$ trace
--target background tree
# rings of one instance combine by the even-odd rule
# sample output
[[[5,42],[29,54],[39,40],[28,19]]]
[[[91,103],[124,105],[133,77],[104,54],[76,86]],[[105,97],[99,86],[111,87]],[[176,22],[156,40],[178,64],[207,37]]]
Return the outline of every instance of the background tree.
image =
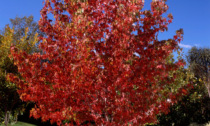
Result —
[[[181,75],[185,83],[187,84],[187,79],[189,79],[188,81],[190,82],[193,87],[193,88],[186,87],[189,90],[186,96],[182,97],[177,103],[173,104],[170,108],[170,112],[166,114],[164,114],[158,115],[158,123],[156,124],[151,124],[149,125],[158,126],[164,126],[173,125],[177,126],[182,125],[189,125],[192,123],[204,124],[208,122],[210,117],[210,109],[208,109],[209,104],[209,100],[208,97],[203,97],[207,94],[205,92],[204,94],[205,87],[203,86],[203,82],[198,80],[195,78],[194,77],[190,70],[185,68],[185,69],[182,70],[182,74]]]
[[[158,116],[158,121],[160,122],[156,125],[160,126],[177,125],[177,126],[182,125],[189,125],[192,123],[204,124],[208,122],[210,118],[210,107],[209,109],[210,104],[210,100],[208,96],[208,91],[205,89],[207,89],[205,85],[206,81],[206,77],[202,77],[207,75],[206,67],[202,67],[202,63],[199,62],[203,62],[208,62],[208,58],[209,52],[208,54],[207,48],[203,49],[199,49],[195,47],[188,52],[187,58],[189,62],[189,64],[188,68],[184,68],[179,75],[181,75],[177,78],[179,81],[179,83],[177,83],[178,86],[180,82],[188,83],[190,83],[186,81],[190,81],[190,82],[193,86],[194,87],[189,89],[189,93],[185,96],[177,103],[170,107],[170,112],[167,114],[163,114]],[[201,60],[199,61],[199,57]],[[203,60],[205,61],[200,61]]]
[[[36,48],[36,44],[38,41],[38,34],[29,34],[29,30],[27,27],[23,30],[24,32],[22,36],[18,36],[21,38],[14,37],[15,34],[16,36],[19,32],[17,28],[16,31],[13,27],[13,29],[11,29],[8,24],[3,31],[4,31],[2,35],[1,34],[0,47],[0,102],[1,100],[0,107],[0,111],[2,117],[5,124],[6,125],[13,120],[17,121],[17,118],[18,114],[24,110],[24,105],[22,101],[21,101],[17,92],[18,87],[13,83],[10,83],[12,82],[6,80],[6,76],[8,73],[12,73],[19,76],[18,71],[18,69],[11,59],[9,58],[10,52],[10,46],[15,44],[18,49],[23,50],[28,53],[32,53],[35,49]],[[29,38],[28,34],[29,35],[31,36]]]
[[[38,41],[33,39],[36,34],[38,34],[38,36],[44,36],[44,33],[39,30],[39,26],[37,22],[35,22],[33,16],[31,15],[32,16],[16,17],[14,19],[10,19],[10,24],[7,24],[5,27],[5,29],[9,26],[9,27],[14,29],[13,36],[13,42],[11,42],[15,45],[20,45],[23,47],[17,47],[25,50],[30,50],[29,53],[36,52],[38,51],[38,49],[36,45],[33,47],[31,47],[34,41]],[[5,30],[1,30],[1,34],[4,34]],[[19,43],[19,42],[23,42],[24,44],[24,45]],[[20,40],[23,39],[24,39],[24,42]],[[27,38],[24,38],[25,37]],[[31,49],[28,49],[29,48]]]
[[[28,17],[24,16],[25,17],[17,17],[13,19],[10,19],[11,25],[10,23],[10,27],[14,28],[14,38],[15,42],[17,40],[21,40],[19,39],[25,36],[25,29],[28,28],[27,36],[27,40],[29,41],[33,41],[34,37],[33,36],[38,33],[40,35],[41,33],[39,29],[39,24],[38,26],[37,22],[35,22],[32,15]]]
[[[198,48],[194,47],[188,52],[188,56],[187,59],[190,65],[190,69],[191,69],[195,76],[196,77],[202,79],[207,90],[209,98],[210,98],[210,49],[208,48]]]
[[[16,86],[13,84],[5,80],[7,79],[5,78],[7,73],[11,73],[17,74],[17,67],[14,66],[12,62],[8,57],[12,40],[12,38],[13,30],[8,27],[5,30],[5,34],[1,37],[0,54],[1,54],[0,57],[1,57],[0,62],[1,69],[0,74],[1,79],[0,82],[0,93],[1,97],[0,98],[1,102],[0,109],[2,113],[4,118],[5,125],[7,125],[10,119],[10,117],[11,111],[17,109],[13,107],[15,107],[16,103],[18,104],[21,102],[18,95],[16,91]]]
[[[171,74],[185,64],[180,59],[176,62],[167,63],[168,58],[172,53],[178,49],[178,44],[182,39],[183,30],[178,30],[175,36],[171,39],[159,41],[157,37],[159,32],[163,32],[167,30],[167,26],[172,20],[172,15],[170,14],[166,17],[161,16],[169,9],[164,0],[155,1],[151,3],[151,10],[140,11],[143,7],[143,1],[89,0],[80,1],[56,0],[46,0],[45,5],[41,12],[41,18],[39,22],[40,28],[46,35],[43,39],[39,46],[44,53],[38,53],[28,54],[13,47],[11,49],[11,53],[23,79],[10,74],[11,81],[17,84],[18,87],[22,87],[18,91],[22,100],[27,101],[32,101],[36,103],[36,107],[31,110],[31,115],[36,118],[42,118],[43,121],[50,120],[58,125],[75,121],[78,125],[85,121],[94,121],[96,125],[114,125],[143,124],[156,121],[156,115],[162,112],[167,113],[171,104],[175,102],[182,93],[160,94],[168,85],[174,84],[176,74]],[[52,13],[55,18],[54,24],[48,17],[47,13]]]

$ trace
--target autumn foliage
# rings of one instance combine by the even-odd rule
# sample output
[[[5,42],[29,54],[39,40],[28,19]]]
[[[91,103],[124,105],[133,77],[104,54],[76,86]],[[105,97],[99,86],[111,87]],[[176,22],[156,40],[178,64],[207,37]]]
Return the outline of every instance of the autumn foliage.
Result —
[[[158,41],[158,33],[166,31],[169,23],[171,23],[173,18],[170,13],[167,18],[162,15],[169,9],[164,0],[159,0],[151,3],[151,11],[146,10],[142,10],[144,3],[140,0],[45,0],[45,4],[41,12],[41,18],[39,22],[41,29],[47,36],[40,38],[42,41],[39,46],[42,52],[38,53],[28,54],[23,51],[19,51],[14,45],[11,49],[12,56],[22,77],[10,75],[10,80],[17,84],[19,88],[18,92],[22,100],[36,103],[35,108],[31,110],[31,115],[36,118],[42,118],[43,121],[50,120],[60,125],[65,123],[70,125],[73,121],[79,125],[85,121],[94,121],[96,125],[123,125],[134,124],[143,125],[143,124],[156,121],[156,115],[162,112],[167,113],[171,104],[174,103],[180,94],[174,93],[164,92],[164,88],[173,83],[175,79],[176,74],[169,74],[176,70],[184,64],[181,60],[169,63],[166,61],[173,51],[179,49],[178,44],[182,39],[183,30],[179,30],[171,39]],[[55,16],[54,20],[48,19],[49,13]]]
[[[28,27],[17,27],[15,30],[14,26],[12,29],[8,24],[4,29],[4,31],[2,35],[0,35],[0,102],[0,125],[3,121],[6,126],[13,121],[16,122],[17,120],[18,115],[24,111],[24,107],[25,105],[26,104],[21,101],[17,92],[17,88],[20,88],[6,79],[7,75],[11,73],[18,76],[19,75],[17,66],[13,64],[15,63],[9,58],[10,52],[10,48],[12,44],[14,45],[15,43],[16,48],[20,50],[24,50],[27,53],[32,53],[35,49],[36,51],[36,45],[38,38],[38,34],[35,33],[33,34],[30,33],[35,29],[33,28],[29,29]],[[18,22],[12,22],[12,24],[23,26],[24,23],[30,23],[34,20],[30,21],[24,21],[20,23]],[[23,18],[16,17],[15,19],[19,20],[17,21],[22,21]],[[31,18],[24,17],[26,20]]]

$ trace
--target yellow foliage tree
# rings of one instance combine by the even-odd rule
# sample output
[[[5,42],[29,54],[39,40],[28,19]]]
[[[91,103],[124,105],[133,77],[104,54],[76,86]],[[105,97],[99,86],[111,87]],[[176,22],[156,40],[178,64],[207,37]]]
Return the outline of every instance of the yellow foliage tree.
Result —
[[[28,41],[28,35],[29,29],[25,27],[25,36],[24,36],[17,40],[15,40],[14,35],[14,28],[9,28],[11,27],[7,26],[5,28],[4,34],[0,36],[0,102],[0,116],[5,119],[1,120],[6,126],[9,122],[13,120],[17,121],[17,117],[20,111],[23,111],[24,107],[22,106],[24,105],[20,99],[16,89],[17,89],[16,85],[10,82],[6,79],[6,77],[8,73],[12,73],[18,75],[18,69],[15,65],[12,60],[12,57],[9,58],[10,54],[10,49],[11,45],[15,45],[18,49],[26,51],[28,53],[32,53],[37,49],[36,44],[38,41],[38,34],[35,34],[33,41]]]

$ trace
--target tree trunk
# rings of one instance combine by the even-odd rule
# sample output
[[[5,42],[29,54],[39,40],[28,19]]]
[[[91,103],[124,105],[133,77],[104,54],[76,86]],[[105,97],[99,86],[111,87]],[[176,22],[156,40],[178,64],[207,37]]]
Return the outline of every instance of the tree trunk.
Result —
[[[5,115],[4,122],[5,126],[7,126],[7,112],[6,110]]]
[[[18,114],[16,114],[15,117],[15,123],[17,123],[18,118]]]
[[[5,126],[8,126],[10,119],[10,111],[5,111],[5,117],[4,122]]]
[[[11,111],[7,111],[9,112],[8,115],[8,119],[7,117],[8,121],[7,119],[8,125],[10,120],[10,115]]]
[[[9,116],[8,118],[8,113],[9,112],[5,111],[5,117],[4,122],[5,126],[8,126],[8,120]]]

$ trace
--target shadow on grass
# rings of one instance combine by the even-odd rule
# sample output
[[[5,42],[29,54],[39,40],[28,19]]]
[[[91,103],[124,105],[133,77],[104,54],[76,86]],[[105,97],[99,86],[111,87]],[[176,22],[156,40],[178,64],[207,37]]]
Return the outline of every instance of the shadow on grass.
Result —
[[[35,106],[33,105],[35,104],[32,103],[28,104],[25,111],[23,115],[19,115],[18,117],[18,121],[23,122],[30,123],[31,124],[35,124],[30,126],[57,126],[55,123],[53,124],[50,123],[50,121],[44,122],[41,121],[41,119],[34,119],[32,116],[31,118],[29,117],[30,113],[30,110]],[[16,125],[19,126],[23,126],[21,125]]]

